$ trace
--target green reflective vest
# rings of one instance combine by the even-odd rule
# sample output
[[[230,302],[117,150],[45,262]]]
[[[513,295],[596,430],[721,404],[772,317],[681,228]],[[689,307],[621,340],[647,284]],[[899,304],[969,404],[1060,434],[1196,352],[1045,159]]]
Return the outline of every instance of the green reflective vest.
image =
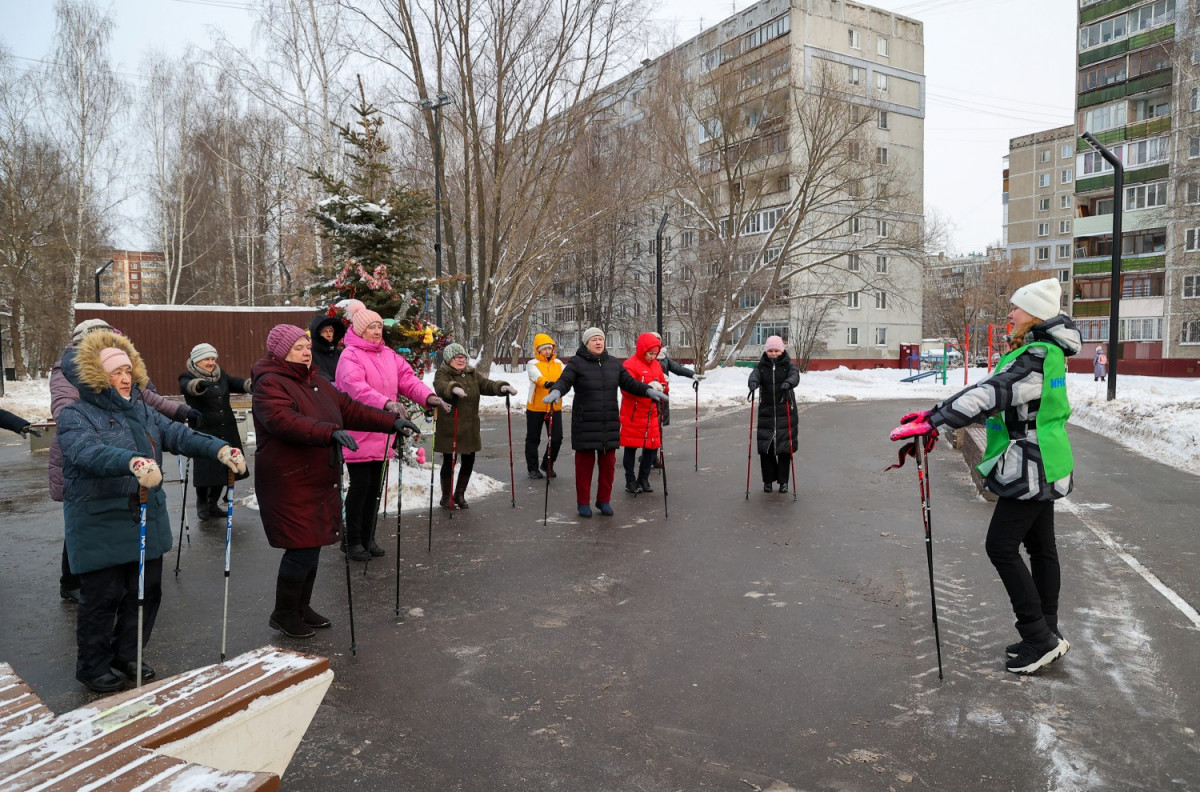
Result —
[[[1043,371],[1043,385],[1041,401],[1035,420],[1036,431],[1047,482],[1053,482],[1065,478],[1073,471],[1073,457],[1065,426],[1071,412],[1066,392],[1066,376],[1065,356],[1061,348],[1054,344],[1045,342],[1033,342],[1010,352],[1001,357],[996,367],[997,372],[1030,347],[1041,346],[1046,350]],[[983,476],[987,476],[1012,443],[1002,412],[988,418],[986,422],[987,442],[982,461],[976,468]]]

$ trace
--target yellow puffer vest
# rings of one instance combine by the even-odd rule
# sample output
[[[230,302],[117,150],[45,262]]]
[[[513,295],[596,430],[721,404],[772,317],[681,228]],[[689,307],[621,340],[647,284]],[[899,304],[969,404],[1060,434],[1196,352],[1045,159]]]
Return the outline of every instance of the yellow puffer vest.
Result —
[[[551,407],[542,400],[550,393],[546,383],[557,381],[561,376],[565,365],[556,356],[557,347],[552,337],[544,333],[537,333],[534,340],[534,357],[527,363],[527,372],[532,386],[529,390],[529,396],[526,406],[527,411],[545,412]],[[548,344],[554,347],[548,360],[537,356],[537,349]],[[555,411],[561,411],[561,402],[555,402],[553,406]]]

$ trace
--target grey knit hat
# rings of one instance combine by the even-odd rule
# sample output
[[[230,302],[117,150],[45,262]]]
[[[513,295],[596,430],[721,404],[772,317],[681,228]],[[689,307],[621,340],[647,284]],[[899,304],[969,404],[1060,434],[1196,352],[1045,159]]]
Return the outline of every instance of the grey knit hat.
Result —
[[[217,358],[218,354],[216,349],[213,345],[206,343],[201,343],[194,346],[191,351],[189,357],[189,361],[194,364],[202,360],[209,358]]]
[[[451,343],[443,349],[443,356],[445,361],[450,362],[455,357],[461,355],[465,357],[467,354],[465,349],[461,344],[455,343]]]
[[[92,331],[104,329],[111,330],[111,326],[105,321],[101,319],[93,318],[79,322],[72,331],[72,342],[77,343],[86,335]]]
[[[584,346],[593,338],[597,336],[604,337],[605,333],[598,327],[589,327],[583,331],[581,338],[581,342]]]

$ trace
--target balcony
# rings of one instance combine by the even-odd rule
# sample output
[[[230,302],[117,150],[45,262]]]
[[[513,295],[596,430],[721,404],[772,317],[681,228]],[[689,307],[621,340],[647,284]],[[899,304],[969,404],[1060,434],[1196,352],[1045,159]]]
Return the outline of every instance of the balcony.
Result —
[[[1165,253],[1158,252],[1143,254],[1123,254],[1121,261],[1121,273],[1148,270],[1165,269]],[[1076,257],[1073,266],[1073,272],[1075,277],[1098,274],[1109,274],[1111,270],[1111,255],[1085,257]]]
[[[1132,211],[1125,211],[1123,215],[1122,232],[1127,233],[1166,227],[1166,211],[1162,207]],[[1105,214],[1074,219],[1073,236],[1077,238],[1084,237],[1112,235],[1113,226],[1113,214]]]

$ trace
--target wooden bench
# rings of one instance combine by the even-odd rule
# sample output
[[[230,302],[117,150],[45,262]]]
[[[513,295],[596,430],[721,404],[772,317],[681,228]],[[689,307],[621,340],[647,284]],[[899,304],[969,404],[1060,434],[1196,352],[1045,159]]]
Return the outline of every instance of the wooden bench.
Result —
[[[0,664],[0,786],[7,792],[22,790],[158,790],[181,789],[274,790],[333,678],[328,659],[265,646],[218,664],[175,675],[107,698],[56,717],[7,664]]]

